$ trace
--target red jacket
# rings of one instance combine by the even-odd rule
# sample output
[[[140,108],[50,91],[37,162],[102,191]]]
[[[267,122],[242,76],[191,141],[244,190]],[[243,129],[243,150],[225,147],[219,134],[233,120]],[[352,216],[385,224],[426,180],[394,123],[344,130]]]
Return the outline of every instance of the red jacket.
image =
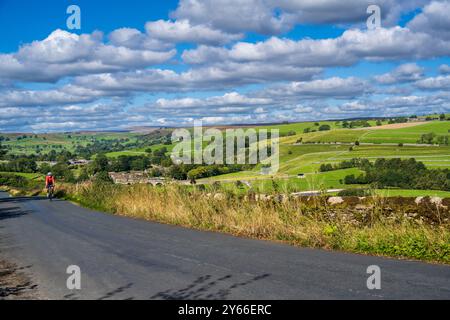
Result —
[[[46,177],[45,181],[46,185],[54,185],[55,183],[55,178],[52,176],[46,176]]]

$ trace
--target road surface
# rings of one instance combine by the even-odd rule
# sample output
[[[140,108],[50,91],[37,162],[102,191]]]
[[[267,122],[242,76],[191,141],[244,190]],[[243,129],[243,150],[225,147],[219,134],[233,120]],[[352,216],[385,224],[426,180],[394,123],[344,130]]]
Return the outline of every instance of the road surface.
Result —
[[[6,193],[0,193],[0,255],[24,268],[38,287],[42,298],[57,299],[413,299],[450,299],[450,267],[446,266],[319,250],[299,248],[277,243],[239,238],[223,234],[198,231],[104,214],[81,208],[68,202],[56,200],[52,202],[39,198],[10,198]],[[67,268],[72,264],[81,268],[81,290],[68,290],[66,286]],[[371,265],[378,265],[381,269],[381,290],[367,290],[367,267]]]

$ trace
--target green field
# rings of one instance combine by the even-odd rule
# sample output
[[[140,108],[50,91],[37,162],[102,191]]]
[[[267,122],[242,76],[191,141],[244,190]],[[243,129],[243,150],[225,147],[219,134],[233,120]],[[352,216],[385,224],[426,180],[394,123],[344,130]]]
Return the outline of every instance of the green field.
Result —
[[[239,172],[223,175],[208,179],[201,179],[197,182],[221,181],[227,183],[239,180],[247,180],[258,187],[264,189],[275,179],[286,188],[295,191],[314,190],[320,188],[347,188],[351,186],[342,185],[340,181],[348,174],[359,173],[358,169],[341,170],[324,173],[318,172],[321,164],[327,163],[336,164],[354,158],[364,158],[374,161],[378,158],[400,158],[405,159],[414,158],[422,162],[429,168],[450,168],[450,146],[427,146],[411,145],[397,146],[401,142],[415,144],[422,134],[432,132],[438,135],[446,135],[450,127],[450,121],[434,121],[416,126],[398,129],[383,129],[371,130],[367,128],[351,129],[341,129],[342,122],[328,121],[317,122],[330,125],[333,130],[301,134],[280,138],[280,167],[278,173],[272,177],[263,176],[258,165],[254,170]],[[305,128],[318,128],[314,122],[288,124],[264,126],[259,126],[255,129],[279,129],[282,134],[293,131],[302,133]],[[117,157],[121,155],[145,155],[145,148],[108,153],[107,157]],[[304,142],[312,141],[329,143],[297,144],[298,138],[303,138]],[[350,144],[358,140],[368,145],[355,146],[350,150]],[[306,178],[302,179],[297,178],[297,174],[305,174]],[[150,147],[154,150],[158,149],[164,145]],[[375,121],[368,121],[371,125],[375,126]],[[170,151],[174,146],[165,146]]]
[[[396,143],[400,142],[405,143],[416,143],[420,136],[432,132],[438,135],[448,135],[450,128],[450,121],[438,121],[436,122],[432,122],[412,127],[399,129],[371,130],[373,131],[368,130],[369,132],[363,136],[360,142],[375,143]]]
[[[437,135],[448,135],[450,128],[450,121],[433,121],[428,123],[422,124],[416,126],[397,129],[384,129],[380,128],[376,129],[370,128],[346,129],[338,129],[326,131],[307,133],[301,133],[291,137],[285,138],[286,143],[294,143],[301,138],[305,144],[305,142],[323,143],[334,143],[338,142],[343,143],[353,143],[356,141],[363,143],[373,143],[377,144],[388,143],[398,144],[399,143],[416,144],[423,134],[434,133]]]
[[[168,151],[168,152],[172,151],[174,145],[156,144],[158,145],[154,145],[147,147],[141,148],[137,148],[128,150],[113,152],[106,153],[106,156],[110,158],[116,158],[120,156],[140,156],[145,155],[147,154],[146,150],[149,148],[153,151],[159,150],[165,147]]]
[[[319,132],[318,129],[321,125],[329,125],[332,130],[337,130],[341,129],[346,130],[348,129],[343,129],[342,121],[337,120],[335,121],[315,121],[307,122],[293,123],[273,125],[264,125],[255,127],[258,129],[268,129],[266,130],[274,129],[278,129],[281,135],[285,134],[289,132],[296,132],[297,136],[303,134],[304,129],[308,128],[312,130],[316,130],[316,133],[319,134],[326,132],[326,131]],[[376,126],[376,120],[370,120],[366,122],[368,122],[372,127]],[[382,124],[387,124],[387,121],[381,121]],[[309,134],[315,134],[314,132]],[[356,129],[350,129],[353,130],[358,130]]]
[[[433,197],[450,198],[450,192],[445,191],[431,190],[412,190],[392,189],[385,189],[381,190],[375,190],[375,194],[385,197],[394,197],[398,196],[403,197],[411,197],[428,196]]]
[[[450,121],[436,121],[412,127],[397,129],[339,129],[336,125],[334,130],[321,132],[316,132],[280,138],[280,167],[278,173],[272,176],[261,175],[259,165],[252,171],[237,172],[208,179],[203,179],[197,182],[221,181],[225,184],[234,184],[237,180],[248,181],[252,186],[262,191],[273,191],[274,179],[276,187],[288,192],[307,191],[312,190],[348,188],[352,186],[342,184],[341,180],[350,174],[359,174],[361,170],[355,169],[338,170],[324,173],[319,172],[320,165],[326,163],[337,164],[345,160],[356,158],[363,158],[373,161],[379,158],[397,158],[406,159],[413,158],[424,163],[429,168],[450,169],[450,146],[397,145],[401,142],[415,144],[422,134],[433,132],[437,135],[446,135],[450,127]],[[415,196],[438,195],[450,196],[448,192],[418,190],[389,190],[389,195]],[[286,132],[290,130],[299,130],[312,124],[310,123],[300,123],[279,126]],[[357,140],[369,144],[349,147]],[[306,143],[298,144],[300,137],[305,142],[309,141],[322,142],[311,144]],[[302,180],[296,176],[303,173],[306,177]],[[330,126],[335,122],[329,122]],[[276,125],[268,128],[276,128]]]
[[[260,173],[260,166],[256,166],[253,170],[233,173],[206,179],[201,179],[197,182],[221,181],[225,184],[233,184],[238,180],[251,181],[252,186],[261,190],[271,190],[278,187],[292,192],[325,189],[337,189],[353,187],[346,185],[342,185],[342,181],[348,174],[360,174],[359,169],[348,169],[322,173],[318,170],[323,163],[337,164],[345,160],[356,158],[362,158],[374,161],[379,158],[399,158],[406,159],[413,158],[424,163],[429,168],[450,169],[450,146],[426,145],[417,145],[418,141],[423,134],[433,133],[438,136],[448,136],[450,131],[450,121],[431,121],[413,126],[394,129],[387,127],[376,127],[376,120],[368,120],[372,128],[364,128],[346,129],[342,128],[343,121],[323,121],[254,126],[255,130],[266,129],[279,129],[282,136],[280,140],[280,165],[278,173],[269,177]],[[135,143],[141,134],[121,132],[103,133],[67,133],[32,135],[27,133],[25,139],[22,134],[7,134],[2,136],[9,139],[1,143],[9,148],[8,153],[13,154],[34,154],[37,148],[43,153],[65,150],[73,151],[78,146],[84,146],[103,140],[119,140],[125,148],[129,144]],[[167,145],[159,144],[138,148],[129,148],[122,151],[110,152],[105,155],[110,158],[116,158],[120,156],[141,156],[147,154],[145,149],[150,148],[154,151],[166,147],[169,153],[175,145]],[[389,190],[389,195],[427,195],[448,194],[434,191],[398,190]],[[332,130],[324,131],[318,131],[320,125],[329,125]],[[306,128],[316,132],[303,133]],[[306,178],[301,179],[296,176],[302,173]],[[357,140],[361,145],[354,145]],[[233,126],[224,128],[238,128]],[[383,125],[388,123],[384,120]]]
[[[25,173],[7,172],[0,172],[0,174],[11,174],[24,177],[31,180],[35,180],[39,179],[44,178],[44,175],[37,173]]]
[[[125,144],[135,142],[137,134],[133,133],[119,132],[101,132],[97,133],[62,133],[48,134],[1,134],[4,138],[8,138],[10,141],[3,141],[2,144],[9,149],[9,153],[16,154],[22,154],[27,155],[36,153],[39,149],[41,153],[45,154],[53,150],[57,152],[64,150],[73,152],[77,146],[85,146],[93,143],[96,141],[122,139]],[[25,135],[27,138],[22,138]]]

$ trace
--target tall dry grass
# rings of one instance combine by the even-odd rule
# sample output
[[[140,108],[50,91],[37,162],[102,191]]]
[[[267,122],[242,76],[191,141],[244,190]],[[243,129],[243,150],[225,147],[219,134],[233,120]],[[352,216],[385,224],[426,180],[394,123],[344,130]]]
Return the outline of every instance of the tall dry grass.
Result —
[[[107,184],[89,183],[81,185],[68,185],[63,187],[67,197],[91,208],[125,216],[204,230],[224,232],[239,236],[270,240],[280,240],[294,245],[407,258],[450,263],[450,227],[448,222],[432,225],[413,219],[401,211],[384,210],[382,198],[374,198],[373,203],[365,212],[337,209],[327,204],[322,198],[306,203],[299,199],[286,199],[262,201],[256,201],[252,197],[221,193],[215,195],[182,186],[173,185],[164,187],[153,187],[145,185],[124,186]]]

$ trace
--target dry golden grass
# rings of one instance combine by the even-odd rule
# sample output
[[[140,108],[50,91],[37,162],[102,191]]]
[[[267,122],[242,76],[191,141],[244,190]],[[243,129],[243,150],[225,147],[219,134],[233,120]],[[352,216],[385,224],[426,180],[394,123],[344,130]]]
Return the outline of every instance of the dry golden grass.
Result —
[[[123,186],[89,183],[75,186],[64,186],[68,197],[88,207],[129,217],[205,230],[224,232],[239,236],[270,240],[282,241],[295,245],[399,257],[450,263],[450,228],[448,223],[435,225],[428,224],[419,219],[415,220],[400,211],[383,211],[383,198],[374,198],[373,203],[364,213],[331,207],[321,197],[312,203],[305,203],[298,199],[258,201],[230,194],[221,194],[215,197],[202,192],[176,185],[158,188],[145,185]]]

